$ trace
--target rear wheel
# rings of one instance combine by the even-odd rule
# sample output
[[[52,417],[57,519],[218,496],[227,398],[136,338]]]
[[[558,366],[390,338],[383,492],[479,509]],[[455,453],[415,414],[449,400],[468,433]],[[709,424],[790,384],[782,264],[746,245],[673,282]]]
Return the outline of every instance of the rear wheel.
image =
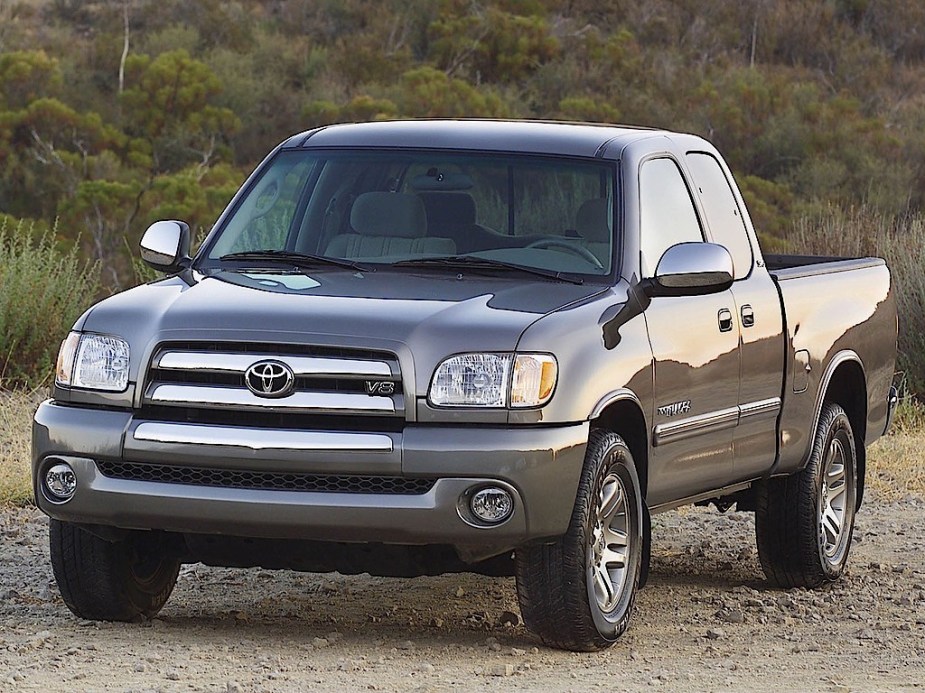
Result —
[[[54,575],[64,602],[75,615],[90,620],[129,621],[152,617],[163,607],[175,586],[179,570],[179,560],[169,557],[157,535],[150,532],[134,532],[121,541],[111,542],[95,535],[74,524],[51,519],[50,524],[50,553]]]
[[[574,510],[567,533],[551,544],[526,547],[516,550],[515,563],[518,596],[525,624],[550,646],[568,650],[591,651],[607,648],[626,630],[634,607],[643,555],[643,519],[640,488],[631,453],[621,438],[612,432],[592,429]]]
[[[846,564],[852,540],[857,498],[857,454],[850,420],[842,408],[835,403],[826,403],[822,410],[808,463],[802,471],[788,477],[767,480],[758,490],[756,514],[757,545],[762,567],[769,580],[782,587],[814,587],[839,578]]]

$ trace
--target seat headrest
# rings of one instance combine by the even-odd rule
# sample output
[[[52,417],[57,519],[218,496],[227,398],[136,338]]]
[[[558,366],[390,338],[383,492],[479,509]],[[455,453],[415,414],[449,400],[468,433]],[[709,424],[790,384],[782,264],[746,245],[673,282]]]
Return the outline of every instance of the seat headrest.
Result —
[[[372,236],[386,236],[415,238],[425,236],[427,222],[423,203],[416,195],[386,192],[368,192],[358,196],[353,204],[350,215],[350,224],[357,234]]]
[[[419,196],[425,207],[428,226],[432,229],[436,227],[450,225],[470,225],[476,223],[476,209],[475,202],[470,194],[459,192],[421,192]]]
[[[603,198],[587,200],[579,208],[576,218],[576,230],[585,240],[596,242],[611,242],[611,230],[608,222],[609,210],[608,200]]]

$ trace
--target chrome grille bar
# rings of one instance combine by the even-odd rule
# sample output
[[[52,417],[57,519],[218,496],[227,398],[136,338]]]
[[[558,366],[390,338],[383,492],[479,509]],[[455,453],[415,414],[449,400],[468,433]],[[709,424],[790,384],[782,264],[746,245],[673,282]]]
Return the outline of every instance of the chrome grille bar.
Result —
[[[392,414],[396,412],[395,402],[391,397],[371,396],[361,393],[315,392],[296,392],[283,398],[271,399],[259,397],[242,388],[199,385],[155,384],[148,390],[147,399],[152,404],[248,409],[260,411],[359,413]]]
[[[341,451],[358,452],[392,452],[393,446],[391,438],[385,434],[269,429],[256,429],[233,426],[145,422],[138,425],[133,432],[133,439],[140,441],[174,444],[183,444],[230,447],[258,450]]]
[[[389,363],[382,361],[325,357],[311,357],[254,353],[228,353],[185,351],[165,351],[158,356],[154,363],[155,369],[200,372],[243,373],[253,364],[262,360],[275,360],[287,364],[297,376],[372,378],[390,378],[393,374]]]

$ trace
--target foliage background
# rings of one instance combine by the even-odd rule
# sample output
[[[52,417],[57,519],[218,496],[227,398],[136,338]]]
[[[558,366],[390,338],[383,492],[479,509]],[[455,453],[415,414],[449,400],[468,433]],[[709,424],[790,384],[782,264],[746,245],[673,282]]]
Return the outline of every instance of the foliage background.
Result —
[[[638,124],[696,132],[711,139],[727,157],[740,182],[766,249],[853,252],[858,246],[888,253],[893,246],[871,239],[899,237],[901,248],[921,249],[925,195],[925,3],[895,0],[465,0],[0,0],[0,217],[27,220],[24,226],[8,222],[6,231],[51,229],[61,254],[76,248],[84,263],[98,263],[105,292],[133,283],[131,252],[146,225],[157,218],[181,217],[201,232],[208,229],[250,168],[287,134],[331,122],[385,118],[471,116],[568,119]],[[903,367],[914,390],[925,391],[920,314],[903,326]],[[899,281],[906,306],[922,306],[921,254],[905,261]],[[847,220],[853,226],[846,231],[825,219]]]

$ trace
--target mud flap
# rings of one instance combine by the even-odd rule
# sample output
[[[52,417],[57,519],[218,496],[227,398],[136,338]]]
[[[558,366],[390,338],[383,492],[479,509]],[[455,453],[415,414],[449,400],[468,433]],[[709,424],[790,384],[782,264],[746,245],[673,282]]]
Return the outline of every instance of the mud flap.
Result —
[[[649,511],[645,503],[643,503],[643,549],[638,588],[641,589],[646,586],[648,580],[649,574],[651,550],[651,521]]]

